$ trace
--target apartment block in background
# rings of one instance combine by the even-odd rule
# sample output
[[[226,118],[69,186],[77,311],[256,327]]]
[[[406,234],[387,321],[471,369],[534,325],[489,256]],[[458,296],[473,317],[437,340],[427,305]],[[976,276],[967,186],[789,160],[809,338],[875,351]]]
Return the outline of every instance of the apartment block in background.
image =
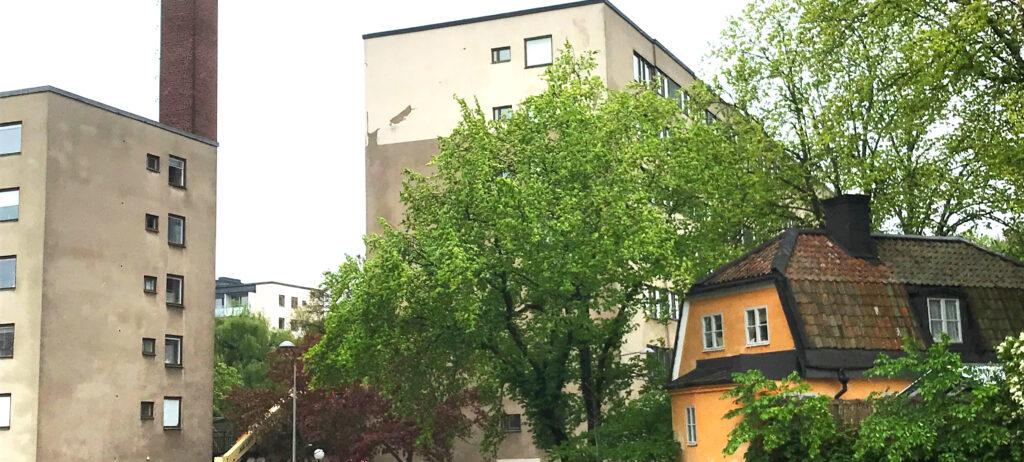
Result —
[[[659,80],[661,95],[679,99],[681,106],[686,100],[685,89],[696,80],[693,71],[606,0],[592,0],[364,35],[367,126],[366,163],[366,211],[367,233],[381,232],[380,217],[398,227],[403,209],[399,200],[404,168],[429,173],[428,163],[438,152],[437,137],[448,135],[460,119],[460,111],[452,95],[478,101],[485,112],[498,119],[513,111],[525,97],[542,92],[546,86],[541,76],[567,41],[577,52],[596,51],[596,74],[611,89],[623,89],[632,82]],[[657,348],[673,344],[680,312],[680,299],[669,289],[651,287],[649,309],[635,320],[639,327],[627,337],[622,355],[664,351]],[[528,423],[517,404],[509,402],[505,409],[508,435],[497,454],[497,460],[534,461],[544,457],[533,445]],[[481,460],[475,447],[457,447],[456,460]]]
[[[233,316],[245,313],[257,314],[265,318],[272,329],[287,329],[297,333],[300,329],[295,318],[296,310],[306,307],[310,300],[311,292],[316,289],[296,285],[274,282],[243,283],[240,279],[221,277],[216,280],[215,312],[217,317]]]
[[[161,112],[171,114],[157,122],[49,86],[0,93],[0,460],[7,462],[65,461],[208,461],[212,451],[213,316],[207,306],[214,289],[216,194],[216,0],[166,1],[162,3]]]

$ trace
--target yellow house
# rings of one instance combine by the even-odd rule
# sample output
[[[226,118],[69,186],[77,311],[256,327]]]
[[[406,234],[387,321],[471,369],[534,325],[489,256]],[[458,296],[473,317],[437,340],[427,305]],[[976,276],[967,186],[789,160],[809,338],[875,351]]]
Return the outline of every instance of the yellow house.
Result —
[[[671,392],[673,426],[686,462],[743,460],[742,450],[728,457],[722,453],[735,422],[722,417],[734,407],[732,400],[721,400],[722,394],[732,386],[732,373],[757,369],[770,379],[780,379],[795,371],[812,386],[813,392],[841,399],[862,399],[875,391],[901,391],[910,381],[863,377],[880,353],[898,354],[905,335],[927,346],[946,333],[966,363],[994,361],[994,348],[1005,336],[1024,330],[1024,263],[960,238],[871,234],[869,197],[850,194],[826,200],[825,230],[791,229],[716,270],[692,286],[684,303],[674,357]]]

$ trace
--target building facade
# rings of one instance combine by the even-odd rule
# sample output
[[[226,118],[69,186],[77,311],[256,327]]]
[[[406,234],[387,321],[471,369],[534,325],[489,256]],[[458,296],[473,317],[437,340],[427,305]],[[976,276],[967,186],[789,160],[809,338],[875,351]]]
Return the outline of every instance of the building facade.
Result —
[[[429,174],[428,162],[438,153],[438,137],[448,135],[460,119],[460,110],[452,94],[479,103],[484,112],[496,118],[516,109],[518,102],[545,89],[542,75],[568,41],[577,52],[595,51],[595,74],[611,89],[624,89],[629,83],[662,78],[661,94],[684,101],[686,88],[696,80],[691,70],[608,1],[592,0],[364,35],[366,98],[366,213],[367,233],[381,232],[380,218],[400,227],[403,209],[399,199],[405,168]],[[621,354],[625,356],[650,352],[674,343],[682,300],[668,289],[656,289],[664,294],[633,322],[639,327],[626,338]],[[497,460],[535,461],[543,459],[543,453],[533,446],[529,425],[517,403],[508,402],[505,411],[508,415],[507,436],[496,456]],[[456,460],[481,460],[477,445],[458,445]]]
[[[216,284],[215,313],[217,317],[232,316],[247,313],[256,314],[266,319],[270,328],[288,330],[297,333],[301,330],[296,317],[296,311],[308,306],[313,288],[276,282],[244,283],[238,279],[222,277],[217,279]]]
[[[0,429],[0,459],[12,462],[67,460],[200,460],[209,457],[212,389],[213,317],[205,307],[213,286],[216,192],[216,142],[49,87],[28,90],[0,93],[0,192],[4,219],[0,223]]]
[[[51,87],[0,92],[0,461],[94,460],[207,461],[212,451],[213,316],[207,305],[214,290],[216,194],[216,68],[217,0],[163,1],[161,9],[161,123]]]
[[[727,457],[722,452],[736,423],[723,418],[735,405],[720,396],[732,386],[732,373],[758,369],[769,379],[779,380],[796,371],[812,388],[812,392],[843,400],[863,400],[873,392],[900,392],[912,381],[863,376],[880,354],[899,354],[905,335],[926,347],[948,334],[952,351],[958,352],[965,363],[987,363],[997,360],[993,349],[1008,335],[1024,331],[1024,263],[959,238],[871,234],[869,201],[866,196],[849,195],[826,200],[826,229],[791,229],[711,273],[692,287],[685,300],[676,350],[671,395],[673,426],[687,461],[742,461],[743,449]]]

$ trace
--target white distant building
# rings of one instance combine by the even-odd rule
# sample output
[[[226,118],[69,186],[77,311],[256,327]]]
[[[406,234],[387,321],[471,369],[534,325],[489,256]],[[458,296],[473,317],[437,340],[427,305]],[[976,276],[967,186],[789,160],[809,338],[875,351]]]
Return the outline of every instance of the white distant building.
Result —
[[[218,317],[239,315],[247,311],[264,317],[272,329],[300,330],[293,316],[295,310],[308,305],[312,288],[272,281],[252,283],[244,283],[239,279],[220,277],[216,281],[215,315]]]

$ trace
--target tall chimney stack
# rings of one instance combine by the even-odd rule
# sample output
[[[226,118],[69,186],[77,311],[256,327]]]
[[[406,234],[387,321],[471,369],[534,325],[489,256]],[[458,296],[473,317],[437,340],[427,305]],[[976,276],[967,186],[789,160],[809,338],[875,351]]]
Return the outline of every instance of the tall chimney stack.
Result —
[[[850,255],[871,260],[877,260],[878,255],[874,240],[871,237],[871,221],[870,196],[856,194],[837,196],[823,201],[825,216],[825,230],[829,237],[838,244]]]
[[[160,122],[216,141],[217,121],[217,72],[218,0],[163,0],[161,10],[160,112]]]

